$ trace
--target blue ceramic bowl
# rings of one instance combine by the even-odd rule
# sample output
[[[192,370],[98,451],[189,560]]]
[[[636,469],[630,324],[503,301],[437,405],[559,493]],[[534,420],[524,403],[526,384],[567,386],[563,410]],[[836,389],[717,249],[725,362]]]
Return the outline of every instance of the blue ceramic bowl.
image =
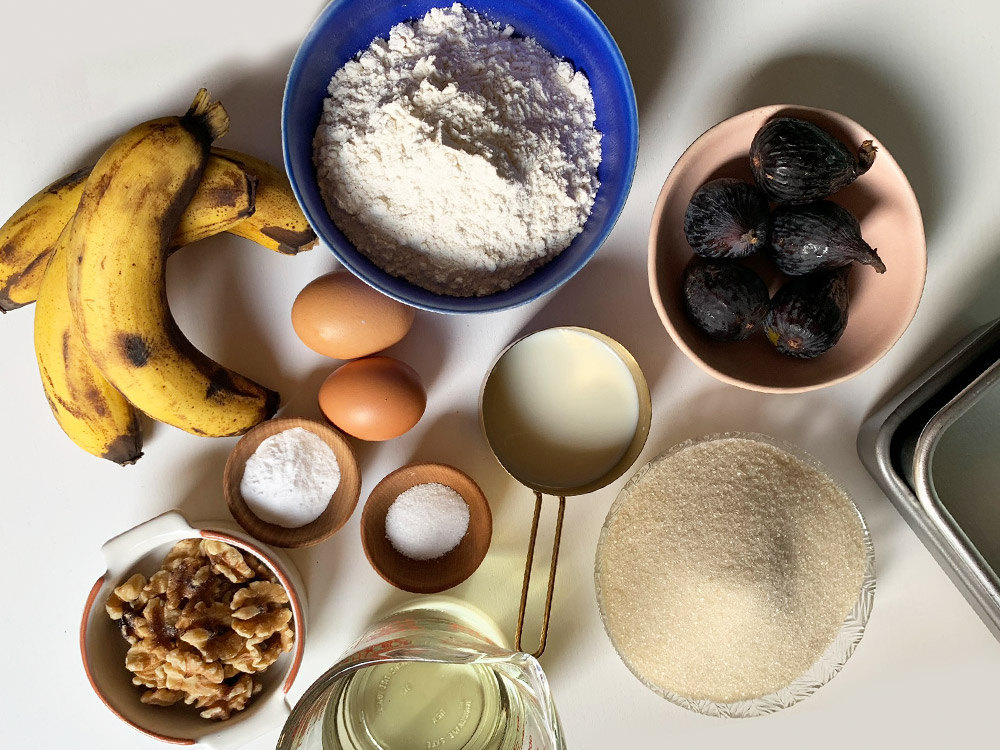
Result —
[[[584,266],[608,236],[626,200],[634,172],[638,146],[637,110],[633,88],[623,57],[606,27],[582,0],[471,0],[463,5],[498,23],[511,25],[518,34],[533,37],[550,52],[571,62],[589,78],[595,104],[597,129],[602,133],[602,161],[597,172],[601,184],[592,211],[583,230],[559,256],[510,289],[482,297],[459,298],[436,294],[384,272],[356,250],[330,219],[320,194],[312,158],[312,144],[330,77],[377,37],[386,37],[394,24],[422,17],[430,8],[450,6],[449,0],[333,0],[321,13],[306,36],[293,61],[286,84],[282,113],[283,158],[296,196],[314,230],[346,268],[383,293],[415,307],[446,313],[473,313],[503,310],[524,304],[558,288]]]

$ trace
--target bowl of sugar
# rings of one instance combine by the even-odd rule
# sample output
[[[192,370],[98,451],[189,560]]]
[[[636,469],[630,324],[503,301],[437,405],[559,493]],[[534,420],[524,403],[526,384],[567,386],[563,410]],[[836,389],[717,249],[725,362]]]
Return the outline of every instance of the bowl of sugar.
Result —
[[[475,481],[457,468],[445,464],[425,463],[404,466],[387,475],[372,491],[362,511],[361,532],[364,551],[374,570],[385,580],[398,588],[413,593],[436,593],[453,587],[464,581],[478,568],[490,546],[492,534],[492,515],[487,499]]]
[[[283,102],[282,131],[285,165],[298,200],[316,233],[346,268],[378,290],[411,306],[444,313],[475,313],[509,309],[531,301],[561,286],[587,263],[609,235],[623,207],[631,185],[639,145],[635,95],[624,59],[605,25],[582,0],[478,0],[443,8],[434,0],[334,0],[321,12],[302,42],[290,69]]]
[[[229,510],[240,526],[258,540],[277,547],[296,548],[311,546],[327,539],[347,522],[357,505],[360,495],[361,477],[357,459],[347,439],[333,427],[305,418],[282,418],[268,420],[254,427],[243,436],[231,452],[224,470],[224,490]]]
[[[677,705],[706,715],[735,718],[758,716],[786,708],[810,696],[839,672],[860,642],[873,605],[875,585],[874,554],[867,526],[852,499],[817,460],[795,447],[760,434],[728,433],[681,442],[640,469],[625,485],[609,511],[599,539],[595,561],[595,580],[599,610],[608,636],[625,665],[649,689]]]

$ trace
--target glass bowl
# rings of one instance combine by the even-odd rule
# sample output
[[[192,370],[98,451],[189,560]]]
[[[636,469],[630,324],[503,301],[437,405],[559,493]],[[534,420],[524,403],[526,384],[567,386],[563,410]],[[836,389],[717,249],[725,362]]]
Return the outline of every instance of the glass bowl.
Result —
[[[862,515],[848,494],[817,460],[798,448],[761,434],[732,432],[712,435],[682,442],[654,459],[637,471],[623,488],[610,509],[601,533],[595,560],[595,581],[602,622],[616,652],[625,664],[646,687],[676,705],[706,715],[723,718],[746,718],[764,715],[789,707],[813,694],[839,672],[860,642],[873,607],[876,582],[874,552],[869,531]],[[833,639],[814,663],[803,673],[779,689],[761,696],[732,702],[719,702],[707,699],[693,699],[664,688],[648,680],[637,665],[630,663],[616,643],[609,624],[602,592],[600,562],[610,524],[622,506],[651,469],[659,463],[691,447],[724,439],[743,439],[767,444],[785,452],[819,473],[848,499],[860,523],[865,558],[862,578],[856,600]]]

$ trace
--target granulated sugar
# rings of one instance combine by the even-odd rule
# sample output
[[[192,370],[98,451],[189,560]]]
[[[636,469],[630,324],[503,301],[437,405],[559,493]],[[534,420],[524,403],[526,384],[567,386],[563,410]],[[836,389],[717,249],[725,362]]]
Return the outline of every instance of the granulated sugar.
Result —
[[[384,270],[434,292],[455,296],[486,295],[512,286],[567,247],[587,221],[599,185],[596,172],[601,156],[592,95],[587,77],[534,42],[457,5],[432,10],[419,20],[394,26],[387,40],[377,39],[358,58],[347,63],[332,78],[313,145],[320,188],[331,217],[356,248]]]
[[[729,703],[771,694],[805,673],[831,643],[856,602],[864,574],[866,552],[862,524],[848,497],[821,471],[773,445],[739,436],[692,444],[657,460],[628,484],[609,513],[598,550],[597,571],[598,598],[607,631],[627,666],[651,687],[691,699]]]

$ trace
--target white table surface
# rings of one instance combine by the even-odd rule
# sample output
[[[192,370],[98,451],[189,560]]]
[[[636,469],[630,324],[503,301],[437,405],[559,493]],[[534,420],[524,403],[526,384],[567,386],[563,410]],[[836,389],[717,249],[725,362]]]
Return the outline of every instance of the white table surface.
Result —
[[[409,460],[449,461],[473,475],[486,490],[496,516],[492,549],[478,573],[452,592],[489,611],[507,633],[513,632],[532,498],[494,462],[476,424],[478,387],[495,354],[522,330],[567,323],[593,326],[619,339],[636,354],[653,391],[654,424],[640,464],[681,440],[717,431],[753,429],[795,443],[819,458],[850,490],[871,526],[879,570],[876,603],[867,633],[843,672],[814,696],[789,710],[756,720],[722,721],[689,713],[649,693],[622,665],[604,634],[595,602],[592,571],[596,541],[607,510],[624,481],[569,502],[548,648],[543,658],[571,748],[638,747],[842,747],[849,743],[916,748],[984,741],[994,734],[1000,647],[867,474],[854,451],[857,428],[867,413],[974,326],[1000,314],[1000,214],[995,174],[1000,161],[999,6],[992,2],[834,1],[593,0],[630,64],[639,100],[641,145],[633,189],[613,234],[595,259],[560,292],[514,311],[480,317],[444,317],[420,312],[410,335],[389,352],[415,366],[429,389],[426,415],[411,433],[390,443],[360,445],[365,497],[380,477]],[[923,301],[909,331],[879,364],[848,383],[805,395],[765,396],[718,383],[687,361],[661,328],[646,288],[646,243],[651,211],[661,184],[684,147],[716,121],[767,103],[800,103],[839,110],[866,125],[890,149],[912,181],[925,215],[930,267]],[[58,430],[42,395],[32,351],[32,308],[23,308],[0,319],[3,510],[2,699],[6,747],[159,748],[119,721],[95,698],[82,672],[77,642],[80,608],[93,582],[104,570],[99,550],[105,540],[173,506],[195,520],[225,516],[221,470],[235,439],[202,439],[159,424],[148,430],[145,457],[124,469],[82,453]],[[113,1],[8,3],[3,16],[7,36],[0,50],[0,216],[5,218],[42,185],[94,159],[114,135],[142,119],[183,111],[200,85],[222,99],[233,119],[224,145],[280,161],[279,110],[285,76],[296,46],[323,3],[318,0],[175,1],[166,5]],[[336,265],[323,247],[290,259],[232,238],[208,242],[178,254],[169,264],[169,294],[176,318],[193,341],[223,362],[282,391],[285,415],[317,416],[316,388],[335,363],[309,351],[293,336],[288,310],[299,288]],[[376,611],[408,597],[380,580],[363,558],[357,512],[344,529],[323,545],[291,554],[306,581],[311,614],[305,659],[293,698],[338,657]],[[277,728],[247,747],[273,748]]]

